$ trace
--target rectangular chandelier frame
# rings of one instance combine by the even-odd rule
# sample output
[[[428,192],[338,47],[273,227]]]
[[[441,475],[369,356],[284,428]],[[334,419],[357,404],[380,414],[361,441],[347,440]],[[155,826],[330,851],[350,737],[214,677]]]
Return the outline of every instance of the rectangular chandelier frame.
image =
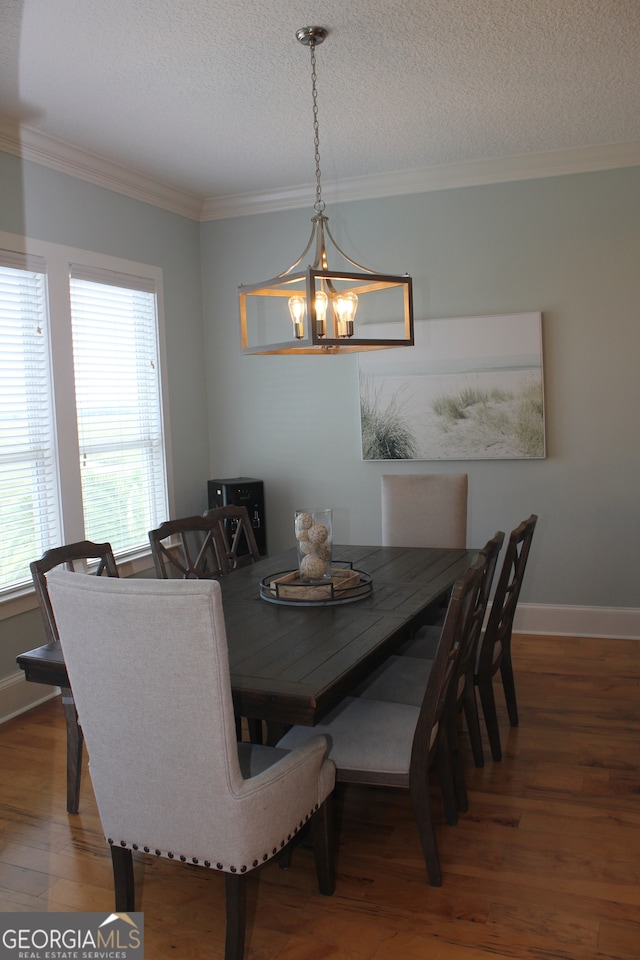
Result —
[[[414,342],[412,283],[411,277],[315,269],[310,267],[303,271],[282,275],[265,282],[239,287],[239,297],[242,353],[247,355],[272,354],[323,354],[328,355],[412,346]],[[304,298],[307,306],[304,324],[304,336],[298,340],[291,332],[291,338],[277,342],[257,343],[251,341],[251,322],[248,314],[249,298],[282,298],[286,301],[296,295]],[[337,325],[331,309],[327,310],[326,325],[326,336],[320,336],[317,329],[315,303],[319,290],[337,290],[343,293],[347,291],[356,294],[360,301],[360,321],[355,323],[355,334],[350,337],[337,336]],[[397,338],[375,337],[368,331],[375,331],[376,323],[363,322],[362,315],[366,318],[368,296],[381,291],[396,288],[402,295],[401,315],[379,318],[388,329],[389,322],[397,322],[399,330],[402,322],[402,336]],[[293,329],[289,318],[287,302],[282,303],[282,330]],[[358,328],[369,334],[357,337]]]

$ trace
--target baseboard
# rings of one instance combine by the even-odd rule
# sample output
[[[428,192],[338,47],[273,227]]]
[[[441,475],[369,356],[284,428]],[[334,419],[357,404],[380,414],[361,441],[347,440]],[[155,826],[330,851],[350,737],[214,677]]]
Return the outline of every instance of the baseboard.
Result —
[[[616,639],[640,639],[640,608],[621,608],[528,604],[518,604],[514,622],[514,632],[522,633],[585,637],[600,637]]]
[[[27,682],[22,671],[0,680],[0,723],[7,721],[58,695],[59,688],[38,683]]]

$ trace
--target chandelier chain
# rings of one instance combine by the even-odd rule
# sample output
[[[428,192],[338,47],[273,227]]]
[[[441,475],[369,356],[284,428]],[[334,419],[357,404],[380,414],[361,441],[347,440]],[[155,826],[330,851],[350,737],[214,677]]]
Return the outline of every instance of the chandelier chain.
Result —
[[[315,51],[316,43],[311,41],[310,45],[313,112],[313,118],[315,161],[316,183],[316,200],[314,206],[316,213],[320,214],[325,210],[325,205],[322,199],[321,184],[320,154],[319,149],[319,129],[318,114],[316,61]]]

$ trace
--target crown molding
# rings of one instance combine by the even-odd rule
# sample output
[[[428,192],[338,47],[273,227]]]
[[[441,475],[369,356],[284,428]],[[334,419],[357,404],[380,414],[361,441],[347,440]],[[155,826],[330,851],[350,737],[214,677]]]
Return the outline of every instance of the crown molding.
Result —
[[[202,208],[202,199],[188,192],[157,180],[52,136],[43,134],[10,118],[0,115],[0,150],[26,160],[31,161],[60,172],[196,221],[200,220]]]
[[[355,200],[372,199],[478,185],[533,179],[635,166],[640,165],[640,141],[627,142],[518,155],[507,157],[455,163],[405,171],[347,179],[341,181],[323,183],[323,198],[331,202],[347,202]],[[311,206],[315,193],[315,186],[307,185],[266,193],[254,193],[207,199],[203,204],[201,217],[202,221],[228,218]]]
[[[315,186],[308,184],[267,192],[258,192],[203,199],[192,193],[159,181],[62,140],[41,133],[10,118],[0,115],[0,150],[140,201],[197,221],[207,221],[302,208],[313,205]],[[449,164],[323,183],[324,201],[337,202],[379,198],[486,184],[533,179],[640,165],[640,140],[603,145],[533,153],[506,157]]]

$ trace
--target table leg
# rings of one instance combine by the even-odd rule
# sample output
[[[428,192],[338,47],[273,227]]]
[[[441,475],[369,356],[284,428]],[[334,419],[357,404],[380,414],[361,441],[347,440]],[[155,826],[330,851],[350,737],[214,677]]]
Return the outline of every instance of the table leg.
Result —
[[[265,743],[270,746],[276,746],[278,742],[291,728],[291,724],[271,720],[266,722],[266,734]]]
[[[73,695],[70,687],[62,687],[62,701],[65,717],[67,736],[67,813],[78,813],[81,780],[83,745],[84,740],[82,730],[79,724]]]

